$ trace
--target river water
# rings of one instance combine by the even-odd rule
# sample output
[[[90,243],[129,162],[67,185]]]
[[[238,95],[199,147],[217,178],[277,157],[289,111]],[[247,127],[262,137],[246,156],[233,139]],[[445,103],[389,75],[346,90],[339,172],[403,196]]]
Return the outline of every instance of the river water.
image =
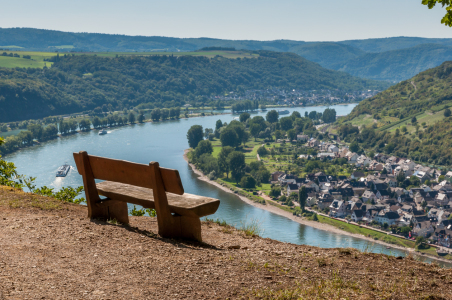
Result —
[[[201,125],[205,128],[214,128],[216,120],[220,119],[224,122],[229,122],[238,115],[227,114],[153,123],[148,123],[109,129],[108,135],[98,136],[97,131],[85,132],[60,138],[7,155],[6,159],[15,163],[20,174],[37,177],[36,181],[37,186],[47,186],[58,189],[64,186],[78,186],[83,185],[82,178],[75,169],[71,170],[66,178],[56,178],[55,173],[58,167],[66,163],[75,166],[71,153],[86,150],[89,154],[147,164],[151,161],[158,161],[161,166],[179,170],[183,185],[186,192],[220,199],[221,203],[217,212],[209,218],[225,219],[227,223],[239,226],[243,223],[252,220],[257,220],[263,230],[261,236],[285,242],[297,244],[305,244],[327,248],[336,247],[350,247],[380,253],[405,256],[405,252],[393,249],[386,249],[384,246],[344,235],[325,231],[299,224],[286,218],[252,206],[245,203],[236,196],[225,192],[203,181],[197,180],[195,175],[183,158],[183,151],[188,148],[186,136],[188,129],[193,125]],[[330,106],[335,109],[338,115],[347,115],[357,104]],[[301,115],[312,110],[322,111],[328,107],[288,108],[290,112],[299,111]],[[252,114],[265,116],[266,112],[259,112]]]

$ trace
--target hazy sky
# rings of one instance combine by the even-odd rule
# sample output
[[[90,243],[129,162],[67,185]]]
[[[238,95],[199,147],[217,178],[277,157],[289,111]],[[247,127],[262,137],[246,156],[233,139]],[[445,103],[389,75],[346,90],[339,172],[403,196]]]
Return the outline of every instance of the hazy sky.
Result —
[[[452,29],[439,23],[446,10],[439,7],[432,10],[421,4],[421,0],[266,0],[230,0],[226,1],[208,0],[127,0],[79,0],[75,1],[47,0],[21,0],[19,1],[2,1],[0,8],[0,27],[28,27],[77,32],[91,32],[132,35],[184,37],[206,37],[230,39],[244,39],[263,40],[286,39],[312,41],[330,41],[401,36],[410,36],[452,38]]]

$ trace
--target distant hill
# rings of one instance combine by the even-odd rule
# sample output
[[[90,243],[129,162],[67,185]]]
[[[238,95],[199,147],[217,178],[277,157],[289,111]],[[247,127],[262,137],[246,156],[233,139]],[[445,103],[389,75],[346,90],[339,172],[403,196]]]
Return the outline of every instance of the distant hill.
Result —
[[[79,112],[110,104],[116,109],[146,104],[148,108],[180,106],[195,100],[200,96],[220,95],[230,91],[238,91],[273,88],[280,89],[300,89],[304,90],[323,89],[350,91],[369,89],[383,90],[388,87],[388,83],[357,78],[345,73],[326,69],[293,53],[287,53],[264,51],[255,51],[256,58],[239,58],[231,59],[219,56],[209,58],[202,56],[136,56],[102,57],[91,55],[60,56],[52,58],[53,66],[49,69],[12,69],[0,68],[0,119],[4,122],[44,117],[52,115]]]
[[[446,46],[438,44],[422,44],[409,48],[378,53],[367,53],[344,62],[330,65],[332,69],[343,71],[355,76],[379,80],[401,81],[410,78],[423,71],[437,66],[441,64],[445,61],[452,60],[452,46]]]
[[[292,52],[318,63],[323,67],[336,70],[342,70],[363,78],[380,79],[396,82],[410,78],[416,73],[438,65],[450,59],[448,47],[452,47],[452,39],[433,39],[414,37],[400,37],[332,42],[310,42],[287,40],[264,41],[242,40],[228,40],[209,38],[177,38],[153,36],[134,36],[88,33],[76,33],[28,28],[0,28],[0,48],[16,50],[55,51],[65,52],[69,51],[84,52],[88,51],[101,52],[169,52],[194,51],[204,48],[231,48],[249,50],[265,50],[281,52]],[[446,47],[442,51],[436,50],[436,55],[429,55],[428,43]],[[403,52],[393,52],[398,50],[403,50]],[[366,70],[368,64],[371,70]]]
[[[452,166],[452,117],[445,114],[446,110],[452,108],[452,62],[445,62],[438,67],[422,72],[410,79],[393,86],[371,98],[361,101],[348,116],[339,121],[338,131],[344,140],[350,142],[357,140],[363,148],[396,155],[400,157],[407,157],[420,162],[446,166]],[[361,130],[360,134],[347,134],[351,131],[348,124],[359,126]]]

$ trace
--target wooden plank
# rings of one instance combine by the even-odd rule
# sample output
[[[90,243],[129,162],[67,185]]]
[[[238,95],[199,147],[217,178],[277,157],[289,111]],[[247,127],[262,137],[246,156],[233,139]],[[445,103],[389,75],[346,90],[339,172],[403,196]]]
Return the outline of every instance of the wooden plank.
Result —
[[[168,205],[170,212],[185,216],[196,217],[203,217],[215,213],[219,206],[220,202],[218,199],[195,195],[186,193],[182,195],[167,193]],[[140,205],[146,208],[155,208],[153,189],[144,188],[126,184],[108,181],[95,184],[100,195],[113,199],[138,205]]]
[[[104,180],[124,183],[146,188],[154,188],[155,177],[149,165],[140,164],[121,160],[112,159],[89,155],[89,160],[94,178]],[[167,191],[175,194],[182,195],[184,191],[178,170],[160,168],[160,171],[165,189]],[[74,157],[79,173],[83,175],[83,165],[80,163],[81,159],[79,153],[74,153]]]

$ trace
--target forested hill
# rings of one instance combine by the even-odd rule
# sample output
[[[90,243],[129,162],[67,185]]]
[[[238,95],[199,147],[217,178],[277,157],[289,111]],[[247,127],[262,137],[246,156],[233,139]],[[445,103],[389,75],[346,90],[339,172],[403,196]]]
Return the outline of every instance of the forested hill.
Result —
[[[260,41],[246,40],[228,40],[209,38],[177,38],[153,36],[134,36],[88,33],[77,33],[27,28],[0,28],[0,49],[19,50],[57,51],[94,52],[180,52],[193,51],[206,47],[218,47],[251,50],[264,50],[295,53],[328,69],[345,71],[360,78],[381,79],[396,82],[410,78],[416,74],[429,68],[437,66],[450,59],[452,39],[434,39],[414,37],[399,37],[333,42],[309,42],[289,40]],[[438,46],[443,46],[442,50],[432,48],[432,44]]]
[[[421,73],[409,80],[402,82],[371,98],[364,100],[346,117],[340,120],[337,130],[342,140],[349,142],[357,141],[361,149],[371,150],[377,153],[384,153],[412,159],[419,162],[439,165],[448,167],[452,166],[452,119],[451,115],[452,103],[452,62],[445,62],[440,66]]]
[[[414,76],[420,72],[437,66],[446,61],[452,60],[452,47],[438,44],[422,44],[410,48],[395,50],[379,53],[368,53],[355,57],[343,62],[336,63],[332,63],[328,66],[332,69],[343,71],[355,76],[363,78],[368,78],[378,80],[383,80],[400,81],[405,80]]]
[[[367,89],[383,89],[387,87],[386,83],[357,78],[341,72],[324,69],[317,64],[291,53],[281,53],[266,51],[257,51],[257,58],[230,59],[218,56],[211,59],[200,56],[136,56],[132,57],[124,56],[109,58],[91,55],[59,56],[50,69],[0,69],[0,118],[3,122],[43,117],[53,115],[91,110],[104,104],[110,104],[116,109],[136,106],[142,103],[149,103],[148,108],[180,106],[200,96],[220,95],[232,91],[243,91],[253,89],[266,89],[270,88],[311,90],[318,89],[338,89],[344,91],[353,91]]]
[[[452,105],[452,62],[446,62],[438,67],[422,72],[410,79],[399,83],[382,92],[371,98],[361,101],[346,118],[351,121],[363,114],[369,114],[378,120],[384,119],[384,117],[393,117],[403,119],[425,111],[430,110],[436,106],[445,104]]]

